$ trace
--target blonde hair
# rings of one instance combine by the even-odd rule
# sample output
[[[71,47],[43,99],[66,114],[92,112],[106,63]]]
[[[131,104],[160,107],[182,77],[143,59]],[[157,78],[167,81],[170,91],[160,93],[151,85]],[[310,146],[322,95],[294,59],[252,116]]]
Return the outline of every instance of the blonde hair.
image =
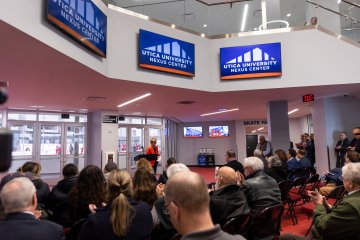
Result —
[[[137,163],[137,168],[140,169],[140,168],[144,168],[150,172],[151,173],[153,173],[153,168],[152,168],[150,163],[147,159],[143,158],[142,158],[138,160]]]
[[[117,169],[110,172],[108,179],[108,198],[109,202],[112,202],[112,206],[110,220],[114,232],[118,237],[122,237],[126,236],[128,230],[135,212],[133,207],[130,204],[127,197],[132,196],[133,192],[132,185],[132,180],[129,174],[124,170]]]

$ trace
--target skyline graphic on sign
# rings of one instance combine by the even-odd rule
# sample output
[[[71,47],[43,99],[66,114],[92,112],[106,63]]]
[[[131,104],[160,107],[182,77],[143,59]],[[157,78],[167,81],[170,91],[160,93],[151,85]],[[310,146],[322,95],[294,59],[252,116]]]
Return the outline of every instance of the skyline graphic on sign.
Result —
[[[178,42],[174,41],[174,42],[162,44],[163,45],[158,45],[145,48],[147,50],[153,51],[155,52],[162,53],[170,55],[177,57],[179,57],[190,60],[192,59],[188,56],[187,56],[186,52],[182,49],[181,48]]]
[[[139,67],[144,68],[178,74],[192,77],[195,76],[195,46],[194,44],[183,41],[155,33],[141,29],[140,28],[139,35]]]
[[[245,46],[229,47],[220,49],[220,60],[221,76],[221,80],[241,79],[248,78],[252,78],[282,76],[281,57],[281,43],[269,43],[267,44],[261,44]]]
[[[255,61],[261,61],[265,60],[266,61],[271,60],[275,60],[272,56],[270,59],[269,54],[268,54],[264,52],[259,48],[258,47],[250,51],[246,52],[246,53],[235,58],[227,62],[227,64],[236,63],[248,62]]]
[[[83,44],[102,57],[106,57],[106,34],[107,16],[90,0],[48,0],[48,19],[61,29],[72,36]]]

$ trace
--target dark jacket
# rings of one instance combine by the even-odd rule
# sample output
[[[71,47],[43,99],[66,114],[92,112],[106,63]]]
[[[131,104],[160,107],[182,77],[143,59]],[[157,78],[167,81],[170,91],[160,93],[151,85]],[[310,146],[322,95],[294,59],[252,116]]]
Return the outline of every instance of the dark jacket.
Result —
[[[340,179],[340,178],[342,174],[342,169],[340,168],[336,168],[329,170],[330,174],[329,174],[325,177],[326,183],[334,183],[338,186],[343,184],[343,183]]]
[[[355,147],[355,148],[354,150],[359,153],[360,153],[360,139],[353,138],[350,144],[351,147]]]
[[[260,170],[248,176],[244,182],[244,192],[247,198],[248,204],[253,215],[264,208],[278,204],[282,204],[281,197],[281,193],[277,182],[271,177],[264,172]]]
[[[310,161],[310,160],[305,157],[304,157],[299,160],[299,161],[302,168],[312,167],[312,165]]]
[[[49,197],[50,193],[50,189],[47,183],[40,179],[34,179],[30,181],[32,181],[36,188],[36,194],[38,203],[38,207],[39,206],[44,209],[47,204]]]
[[[7,214],[5,220],[0,221],[0,238],[5,240],[17,240],[21,239],[32,240],[65,240],[64,232],[62,226],[52,222],[45,220],[36,220],[34,216],[30,214],[26,213],[22,213],[17,213]]]
[[[57,185],[53,187],[52,191],[51,191],[48,203],[48,207],[47,208],[53,212],[53,214],[51,218],[51,220],[65,227],[69,227],[72,223],[69,212],[70,205],[69,201],[68,194],[76,183],[77,178],[78,177],[74,176],[73,177],[69,177],[59,181]]]
[[[152,234],[152,239],[161,240],[167,240],[169,239],[177,233],[177,231],[172,224],[170,218],[170,216],[165,214],[163,208],[164,210],[165,202],[164,197],[162,197],[157,199],[154,203],[154,207],[159,220],[159,226],[157,226],[153,229]]]
[[[274,179],[275,179],[277,183],[281,182],[282,181],[287,180],[288,174],[288,170],[282,166],[276,167],[273,166],[273,167],[267,169],[266,173]]]
[[[293,157],[289,160],[288,160],[287,164],[288,166],[288,170],[291,171],[297,168],[301,168],[301,164],[300,163],[296,158],[297,157]]]
[[[158,183],[166,184],[166,183],[168,179],[166,172],[167,171],[163,171],[163,174],[159,176]]]
[[[112,226],[110,222],[111,210],[111,204],[108,208],[98,209],[96,213],[89,215],[88,220],[84,224],[80,232],[78,240],[94,240],[98,239],[101,240],[105,239],[110,240],[129,239],[133,240],[138,239],[144,240],[151,239],[151,232],[153,227],[153,223],[151,213],[149,206],[145,203],[136,201],[131,198],[127,198],[129,202],[135,211],[135,215],[133,217],[126,237],[120,238],[115,235],[113,231]]]
[[[242,215],[246,215],[250,213],[250,209],[247,203],[246,197],[238,185],[234,184],[230,184],[225,186],[210,193],[210,213],[214,224],[218,224],[222,225],[232,218],[237,217]]]

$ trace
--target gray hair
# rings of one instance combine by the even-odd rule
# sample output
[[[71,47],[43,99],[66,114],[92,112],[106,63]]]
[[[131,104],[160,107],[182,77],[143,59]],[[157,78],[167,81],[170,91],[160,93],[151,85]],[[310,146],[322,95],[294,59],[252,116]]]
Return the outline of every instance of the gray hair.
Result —
[[[259,149],[255,149],[253,154],[255,155],[253,156],[262,156],[262,151]]]
[[[270,157],[266,160],[274,167],[278,167],[282,166],[282,160],[277,156],[279,155],[275,155]]]
[[[254,171],[263,170],[264,168],[264,164],[261,159],[260,159],[257,157],[249,157],[244,159],[244,169],[245,167],[249,167]]]
[[[168,178],[170,178],[176,174],[176,173],[184,171],[190,171],[190,170],[185,164],[181,163],[175,163],[171,165],[167,168],[167,169],[166,173]]]
[[[350,180],[355,184],[360,186],[360,164],[359,162],[357,163],[349,163],[345,165],[342,169],[342,174],[343,178]]]
[[[36,189],[32,181],[27,178],[22,177],[20,178],[16,178],[7,183],[3,188],[0,194],[1,201],[6,213],[9,213],[23,211],[32,205],[34,194],[36,193]]]

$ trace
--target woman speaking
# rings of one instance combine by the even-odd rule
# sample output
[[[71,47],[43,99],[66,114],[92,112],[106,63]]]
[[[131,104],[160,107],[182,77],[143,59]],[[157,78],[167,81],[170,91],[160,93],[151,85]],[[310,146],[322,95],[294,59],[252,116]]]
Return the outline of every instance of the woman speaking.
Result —
[[[146,152],[147,156],[149,154],[157,154],[155,155],[160,156],[158,149],[158,146],[156,146],[157,140],[155,137],[152,137],[150,140],[150,146],[147,147]],[[158,163],[157,160],[149,160],[150,163],[154,170],[154,174],[156,174],[157,167]]]

